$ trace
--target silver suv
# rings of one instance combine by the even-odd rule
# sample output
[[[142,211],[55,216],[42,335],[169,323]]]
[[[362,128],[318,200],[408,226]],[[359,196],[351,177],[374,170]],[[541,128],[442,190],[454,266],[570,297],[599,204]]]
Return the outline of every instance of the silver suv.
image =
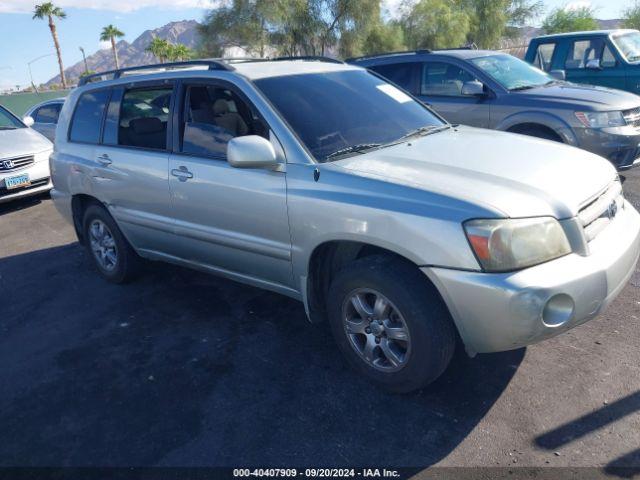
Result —
[[[375,382],[393,391],[411,391],[436,379],[447,367],[459,337],[470,355],[518,348],[553,336],[592,319],[614,299],[634,271],[640,250],[640,216],[624,197],[614,166],[599,156],[553,142],[506,133],[450,125],[418,101],[364,68],[316,59],[244,62],[202,61],[117,71],[91,78],[71,93],[61,112],[52,167],[55,205],[73,224],[101,276],[113,282],[126,282],[137,273],[141,257],[190,267],[284,294],[302,301],[312,322],[327,321],[343,354],[356,369]]]

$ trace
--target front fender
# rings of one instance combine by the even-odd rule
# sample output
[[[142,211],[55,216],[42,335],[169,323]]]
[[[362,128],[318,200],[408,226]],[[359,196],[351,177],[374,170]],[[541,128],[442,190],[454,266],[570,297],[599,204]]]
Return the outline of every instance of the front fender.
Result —
[[[516,125],[527,124],[537,124],[549,128],[558,134],[566,144],[573,146],[578,146],[578,141],[570,125],[561,118],[555,115],[543,112],[527,111],[516,113],[505,118],[496,126],[496,130],[507,131]]]

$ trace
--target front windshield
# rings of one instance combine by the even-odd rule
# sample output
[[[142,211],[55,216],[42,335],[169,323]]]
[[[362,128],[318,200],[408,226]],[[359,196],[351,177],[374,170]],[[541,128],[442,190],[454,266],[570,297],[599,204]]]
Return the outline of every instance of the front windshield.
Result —
[[[401,138],[423,127],[443,127],[447,125],[422,105],[400,90],[365,70],[343,70],[339,71],[272,77],[256,80],[255,83],[288,123],[318,162],[323,162],[359,153],[372,148],[380,148]]]
[[[6,130],[19,128],[23,128],[26,126],[12,114],[2,107],[0,107],[0,130]]]
[[[640,61],[640,32],[632,32],[613,36],[612,39],[615,44],[628,62],[636,62]]]
[[[475,58],[471,60],[475,65],[505,88],[511,91],[537,87],[552,83],[556,80],[544,72],[517,58],[506,54],[500,54],[489,56]]]

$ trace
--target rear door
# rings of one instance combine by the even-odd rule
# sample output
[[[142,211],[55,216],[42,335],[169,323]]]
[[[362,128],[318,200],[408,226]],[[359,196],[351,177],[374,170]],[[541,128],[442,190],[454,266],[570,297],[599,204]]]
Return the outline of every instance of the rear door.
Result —
[[[137,84],[113,88],[105,118],[101,143],[95,150],[94,160],[99,174],[95,186],[99,198],[105,200],[123,232],[137,249],[165,252],[170,249],[174,239],[168,183],[168,167],[170,143],[171,111],[174,86],[170,82]]]
[[[263,169],[242,169],[231,167],[226,160],[227,144],[232,138],[245,135],[259,135],[271,140],[284,163],[284,154],[277,140],[246,95],[230,83],[220,80],[207,80],[183,81],[178,99],[179,113],[175,120],[176,128],[174,147],[169,163],[169,183],[177,234],[181,240],[175,244],[175,255],[192,263],[251,279],[287,287],[292,286],[291,249],[286,198],[286,172]]]
[[[451,62],[438,60],[439,61],[426,61],[421,64],[421,72],[418,93],[419,98],[429,104],[450,123],[468,125],[485,128],[489,127],[490,109],[491,98],[462,95],[462,86],[466,82],[478,79],[464,67]]]

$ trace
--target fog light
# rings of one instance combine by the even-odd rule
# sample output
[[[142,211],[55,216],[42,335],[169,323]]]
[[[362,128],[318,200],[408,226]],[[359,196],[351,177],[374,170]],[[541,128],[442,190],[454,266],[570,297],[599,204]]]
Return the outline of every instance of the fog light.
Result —
[[[563,294],[559,294],[550,298],[547,302],[543,310],[542,319],[544,324],[548,327],[559,327],[571,320],[574,314],[575,306],[573,299],[569,295]]]

